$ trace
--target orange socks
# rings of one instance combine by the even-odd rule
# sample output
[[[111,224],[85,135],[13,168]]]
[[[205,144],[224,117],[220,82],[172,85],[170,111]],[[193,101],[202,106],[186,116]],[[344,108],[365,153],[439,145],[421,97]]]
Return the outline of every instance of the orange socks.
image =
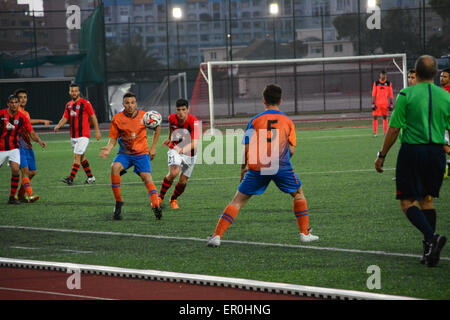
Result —
[[[21,189],[23,188],[28,196],[32,196],[33,193],[30,181],[31,180],[27,177],[23,178],[22,179],[22,184]],[[20,191],[19,189],[19,193],[20,195]]]
[[[121,191],[121,186],[120,188],[121,180],[121,176],[119,175],[115,175],[111,174],[112,189],[116,202],[122,202]]]
[[[388,127],[388,119],[383,119],[383,124],[384,134],[386,134]]]
[[[153,182],[150,182],[150,183],[146,185],[147,191],[149,196],[151,200],[152,207],[156,207],[159,206],[158,195],[158,193],[156,187]]]
[[[294,200],[293,204],[294,212],[294,213],[296,217],[300,232],[304,234],[304,235],[308,235],[309,219],[309,215],[306,200]]]
[[[227,229],[234,221],[239,211],[238,209],[230,204],[225,209],[223,213],[219,219],[218,223],[216,227],[215,232],[213,236],[219,235],[221,239],[222,238],[224,233]]]
[[[373,131],[375,135],[377,134],[378,124],[378,120],[373,120]]]

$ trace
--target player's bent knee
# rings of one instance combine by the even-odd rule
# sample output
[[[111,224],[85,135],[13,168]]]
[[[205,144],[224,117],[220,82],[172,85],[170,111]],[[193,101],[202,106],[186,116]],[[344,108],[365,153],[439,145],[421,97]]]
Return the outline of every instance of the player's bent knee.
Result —
[[[140,174],[140,176],[142,180],[145,184],[151,183],[153,182],[151,174],[146,172],[144,174],[144,172]]]
[[[124,168],[122,164],[117,162],[113,162],[115,163],[112,163],[111,168],[111,174],[115,175],[119,175],[120,173]]]
[[[434,209],[433,198],[431,195],[427,195],[420,201],[420,205],[421,209],[426,210],[430,209]]]
[[[419,206],[418,202],[412,199],[403,199],[405,200],[400,200],[400,206],[403,212],[406,213],[406,212],[410,207],[415,206],[419,207]]]

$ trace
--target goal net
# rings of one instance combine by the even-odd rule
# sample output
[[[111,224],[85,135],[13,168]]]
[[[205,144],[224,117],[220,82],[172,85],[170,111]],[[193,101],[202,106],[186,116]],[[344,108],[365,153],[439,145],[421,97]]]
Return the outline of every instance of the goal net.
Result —
[[[381,55],[323,58],[272,60],[225,61],[217,61],[202,63],[195,83],[191,100],[191,110],[197,117],[210,120],[212,128],[220,119],[234,117],[247,117],[263,112],[262,91],[267,84],[275,83],[281,86],[283,90],[282,111],[289,114],[336,112],[361,112],[370,110],[372,102],[371,93],[373,82],[379,78],[380,71],[385,70],[388,78],[393,84],[394,93],[407,86],[407,67],[406,54],[396,54],[392,55]]]

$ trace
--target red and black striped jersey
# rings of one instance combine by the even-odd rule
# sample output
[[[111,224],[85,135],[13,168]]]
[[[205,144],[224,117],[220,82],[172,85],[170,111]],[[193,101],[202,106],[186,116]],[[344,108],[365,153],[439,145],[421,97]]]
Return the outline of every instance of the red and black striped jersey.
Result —
[[[12,116],[8,113],[8,109],[2,109],[0,112],[0,151],[7,151],[19,148],[19,137],[21,130],[25,130],[32,133],[33,129],[29,120],[23,112],[17,111],[16,115]]]
[[[198,120],[194,115],[188,114],[188,118],[186,119],[184,123],[180,124],[176,113],[172,113],[168,119],[169,123],[169,127],[172,131],[172,135],[171,140],[169,147],[172,150],[176,144],[182,146],[200,138],[200,124]],[[196,151],[195,149],[191,149],[191,156],[195,155]],[[190,137],[190,141],[187,141],[188,137]]]
[[[90,138],[90,126],[89,117],[95,114],[94,110],[90,102],[80,97],[76,102],[72,100],[66,104],[64,113],[63,117],[67,119],[70,125],[70,132],[71,138],[75,138],[84,137]]]

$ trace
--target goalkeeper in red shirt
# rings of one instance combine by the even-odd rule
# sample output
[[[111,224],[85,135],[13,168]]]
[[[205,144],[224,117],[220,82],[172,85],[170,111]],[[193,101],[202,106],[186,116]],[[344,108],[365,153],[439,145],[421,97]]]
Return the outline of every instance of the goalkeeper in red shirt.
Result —
[[[392,83],[387,79],[387,75],[385,70],[380,71],[380,78],[374,82],[372,92],[373,105],[372,107],[373,123],[373,127],[374,137],[378,136],[377,135],[378,125],[378,116],[382,116],[383,120],[383,131],[385,135],[388,128],[388,112],[393,110],[393,96]]]

